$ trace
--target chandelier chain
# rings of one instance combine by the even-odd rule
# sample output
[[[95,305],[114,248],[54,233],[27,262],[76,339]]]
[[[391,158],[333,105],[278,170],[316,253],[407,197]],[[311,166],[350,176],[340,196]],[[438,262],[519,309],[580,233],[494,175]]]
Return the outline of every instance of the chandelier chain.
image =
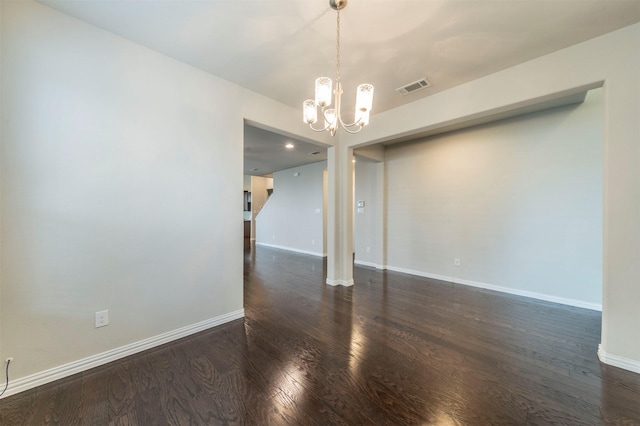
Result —
[[[336,37],[336,54],[337,74],[336,79],[337,83],[339,83],[341,79],[340,78],[340,11],[338,8],[337,12],[337,16]]]

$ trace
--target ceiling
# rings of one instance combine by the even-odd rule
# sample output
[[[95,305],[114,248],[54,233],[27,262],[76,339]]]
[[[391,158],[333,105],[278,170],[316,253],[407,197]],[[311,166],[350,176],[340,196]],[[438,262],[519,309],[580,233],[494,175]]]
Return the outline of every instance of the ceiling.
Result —
[[[327,148],[293,139],[265,130],[247,125],[244,125],[244,174],[258,176],[270,175],[274,172],[325,160],[327,159]],[[285,148],[290,142],[294,148]]]
[[[366,82],[375,85],[372,121],[375,114],[407,103],[640,21],[640,0],[351,0],[341,14],[341,72],[344,90],[343,111],[346,121],[351,118],[357,84]],[[335,77],[336,12],[331,9],[327,0],[41,0],[44,4],[276,100],[300,109],[304,100],[313,97],[315,78],[322,76]],[[433,86],[404,96],[397,93],[395,89],[426,76]]]

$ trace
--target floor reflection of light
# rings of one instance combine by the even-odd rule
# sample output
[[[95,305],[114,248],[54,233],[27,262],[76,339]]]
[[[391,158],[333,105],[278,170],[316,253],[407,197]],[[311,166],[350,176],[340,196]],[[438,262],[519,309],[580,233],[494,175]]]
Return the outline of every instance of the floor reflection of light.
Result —
[[[304,395],[304,386],[301,384],[304,379],[304,371],[300,368],[296,366],[293,362],[289,361],[284,368],[284,373],[282,375],[278,384],[278,388],[283,392],[291,399],[298,402]]]
[[[430,420],[427,424],[432,424],[440,426],[456,426],[461,424],[454,419],[446,412],[439,410],[434,419]]]
[[[366,337],[362,331],[362,325],[356,317],[352,327],[349,345],[349,351],[350,355],[349,360],[349,368],[351,373],[354,374],[359,371],[360,364],[363,358],[366,354],[366,345],[367,341]]]

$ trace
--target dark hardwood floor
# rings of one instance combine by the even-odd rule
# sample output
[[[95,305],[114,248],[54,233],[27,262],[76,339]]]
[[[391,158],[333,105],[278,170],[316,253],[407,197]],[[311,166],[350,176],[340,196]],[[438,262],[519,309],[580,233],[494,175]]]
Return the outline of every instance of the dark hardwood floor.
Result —
[[[273,249],[248,247],[245,254],[245,318],[0,401],[1,425],[191,425],[210,424],[283,425],[398,425],[421,424],[446,425],[546,425],[640,424],[640,375],[598,363],[596,352],[600,337],[600,313],[396,273],[356,267],[354,288],[333,288],[325,285],[323,259]]]

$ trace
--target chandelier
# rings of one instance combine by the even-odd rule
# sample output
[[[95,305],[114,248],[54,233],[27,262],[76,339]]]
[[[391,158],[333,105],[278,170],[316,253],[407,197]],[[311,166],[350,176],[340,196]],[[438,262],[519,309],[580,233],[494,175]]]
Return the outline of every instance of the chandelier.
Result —
[[[341,97],[343,93],[340,72],[340,10],[347,6],[347,0],[329,0],[330,6],[337,11],[336,30],[336,83],[333,91],[334,107],[330,108],[332,101],[332,80],[327,77],[317,78],[315,84],[315,99],[304,100],[303,107],[303,121],[309,125],[311,129],[318,132],[329,131],[332,137],[337,132],[338,126],[350,133],[356,133],[369,123],[369,116],[372,105],[374,87],[370,84],[360,84],[357,88],[355,113],[353,122],[345,123],[341,116]],[[318,120],[318,107],[324,120],[324,128],[313,127]]]

